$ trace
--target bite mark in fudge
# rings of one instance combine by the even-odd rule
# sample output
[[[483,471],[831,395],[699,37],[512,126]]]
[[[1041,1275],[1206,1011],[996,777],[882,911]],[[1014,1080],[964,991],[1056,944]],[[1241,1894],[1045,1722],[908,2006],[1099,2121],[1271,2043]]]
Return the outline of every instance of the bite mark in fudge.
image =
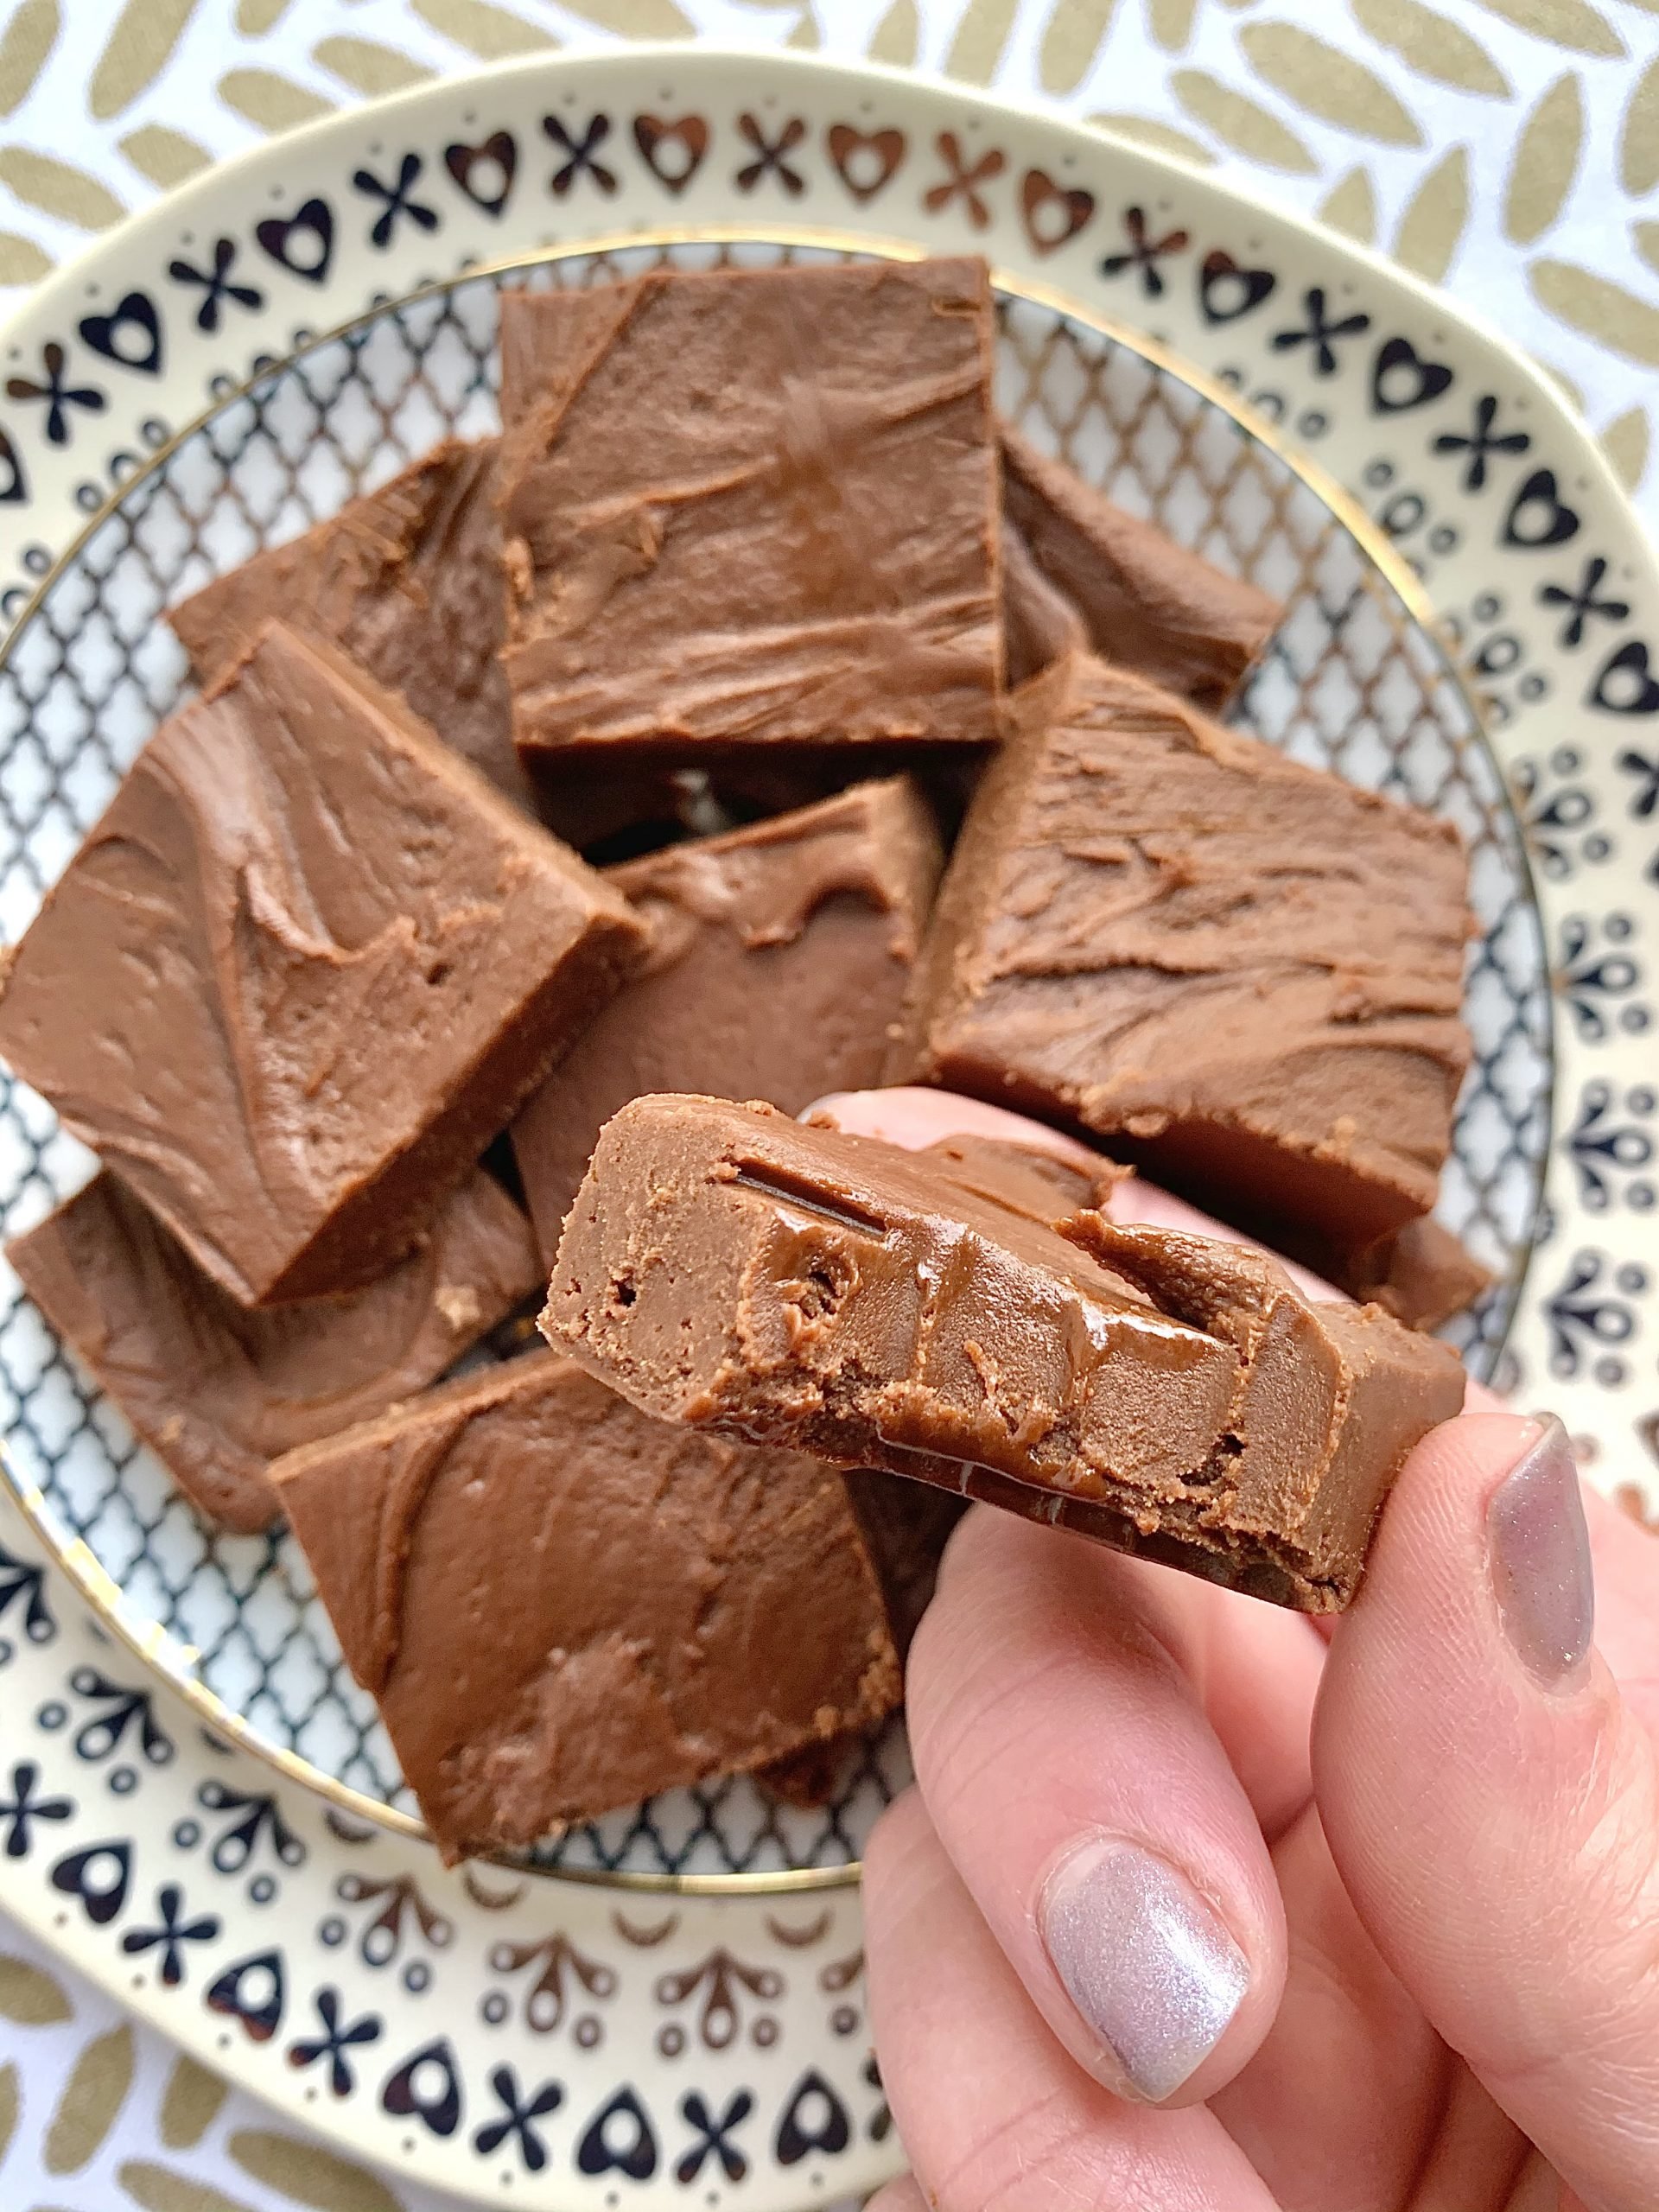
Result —
[[[106,1173],[5,1249],[27,1292],[149,1445],[199,1511],[225,1528],[245,1533],[265,1529],[280,1513],[268,1468],[279,1455],[365,1419],[431,1383],[542,1280],[530,1223],[492,1178],[478,1169],[442,1202],[423,1242],[378,1281],[359,1293],[264,1310],[244,1308],[201,1274],[176,1240],[117,1179]]]
[[[1338,1254],[1368,1246],[1433,1207],[1469,1045],[1459,1012],[1467,912],[1464,855],[1452,825],[1294,761],[1261,742],[1221,727],[1138,677],[1077,656],[1019,694],[1011,734],[986,773],[946,875],[915,978],[908,1036],[888,1062],[887,1080],[928,1082],[1093,1131],[1155,1177],[1276,1243],[1276,1223],[1316,1232]]]
[[[527,811],[535,812],[531,782],[515,752],[507,683],[499,658],[505,630],[500,527],[495,503],[497,439],[471,444],[447,440],[378,489],[352,499],[336,514],[289,543],[265,550],[168,611],[168,620],[185,646],[200,683],[209,689],[247,652],[265,621],[274,618],[333,642],[377,681],[404,696],[412,711]]]
[[[167,1224],[207,1274],[244,1304],[332,1294],[370,1283],[413,1244],[441,1198],[618,984],[643,948],[645,931],[614,890],[509,804],[409,712],[324,645],[272,624],[216,691],[174,716],[150,741],[8,962],[0,985],[0,1053]]]
[[[963,1186],[925,1155],[713,1099],[638,1099],[608,1124],[567,1224],[541,1325],[548,1338],[657,1416],[808,1450],[832,1461],[910,1475],[1069,1526],[1281,1603],[1318,1612],[1342,1607],[1357,1588],[1375,1515],[1409,1446],[1462,1403],[1463,1371],[1450,1349],[1404,1330],[1380,1309],[1310,1305],[1268,1258],[1217,1241],[1112,1224],[1091,1209],[1052,1227]]]
[[[283,1459],[276,1481],[354,1675],[377,1699],[404,1772],[445,1859],[522,1845],[664,1789],[774,1760],[883,1718],[900,1697],[900,1673],[876,1576],[839,1474],[798,1453],[690,1434],[642,1414],[568,1361],[542,1351]]]
[[[627,750],[703,766],[724,750],[988,743],[995,739],[1000,656],[996,443],[989,397],[994,324],[985,265],[959,259],[856,266],[651,274],[627,283],[582,290],[509,294],[502,299],[502,508],[509,592],[505,658],[518,743],[538,767]]]
[[[1230,576],[1169,538],[1157,526],[1122,509],[1005,422],[1001,427],[1003,506],[1006,525],[1018,545],[1007,560],[1005,617],[1010,626],[1010,683],[1020,682],[1074,645],[1090,645],[1104,660],[1133,670],[1205,708],[1218,711],[1278,625],[1283,608],[1268,592]],[[1083,636],[1066,636],[1064,613],[1069,609]]]
[[[513,1124],[514,1149],[548,1265],[600,1128],[618,1108],[643,1091],[683,1090],[766,1100],[791,1112],[828,1091],[875,1084],[890,1046],[943,861],[928,807],[906,779],[860,786],[817,806],[648,856],[606,872],[651,932],[651,952],[626,988],[588,1027]]]

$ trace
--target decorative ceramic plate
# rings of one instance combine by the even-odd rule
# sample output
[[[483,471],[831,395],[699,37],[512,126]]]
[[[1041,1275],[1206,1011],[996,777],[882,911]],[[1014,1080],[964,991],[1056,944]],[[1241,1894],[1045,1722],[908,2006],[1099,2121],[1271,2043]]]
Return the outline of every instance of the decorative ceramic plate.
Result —
[[[493,335],[504,284],[579,284],[655,264],[970,251],[989,257],[1001,296],[1000,398],[1034,435],[1192,546],[1283,594],[1287,619],[1236,711],[1270,740],[1453,818],[1471,847],[1478,915],[1467,1003],[1477,1046],[1442,1210],[1497,1277],[1458,1335],[1475,1370],[1565,1415],[1596,1478],[1659,1500],[1659,1301],[1654,1294],[1652,971],[1659,934],[1659,575],[1613,479],[1552,390],[1505,345],[1380,261],[1141,149],[947,86],[802,60],[677,48],[522,64],[424,89],[276,141],[175,194],[44,285],[3,337],[0,492],[0,936],[15,938],[186,677],[162,607],[398,467],[443,433],[494,423]],[[873,2187],[899,2164],[866,2030],[855,1860],[874,1816],[906,1770],[899,1729],[859,1757],[825,1813],[783,1810],[746,1783],[682,1792],[569,1835],[529,1864],[442,1870],[288,1541],[209,1537],[7,1279],[0,1320],[0,1400],[12,1497],[0,1535],[0,1818],[7,1905],[210,2063],[368,2156],[478,2200],[556,2209],[740,2205],[781,2212]],[[0,1109],[0,1216],[16,1231],[75,1185],[88,1163],[35,1096],[8,1085]]]

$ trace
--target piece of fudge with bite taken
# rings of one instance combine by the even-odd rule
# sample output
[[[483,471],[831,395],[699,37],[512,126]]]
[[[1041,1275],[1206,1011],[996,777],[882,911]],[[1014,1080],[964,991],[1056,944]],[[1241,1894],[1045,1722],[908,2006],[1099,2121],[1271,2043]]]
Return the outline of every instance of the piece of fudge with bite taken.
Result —
[[[1462,1404],[1464,1373],[1450,1348],[1403,1329],[1381,1309],[1309,1303],[1269,1258],[1215,1239],[1115,1224],[1093,1206],[1052,1224],[971,1188],[927,1155],[715,1099],[672,1096],[637,1099],[606,1128],[564,1232],[541,1327],[550,1340],[657,1417],[810,1451],[837,1463],[912,1476],[1072,1528],[1310,1612],[1338,1610],[1355,1594],[1376,1512],[1408,1448]]]

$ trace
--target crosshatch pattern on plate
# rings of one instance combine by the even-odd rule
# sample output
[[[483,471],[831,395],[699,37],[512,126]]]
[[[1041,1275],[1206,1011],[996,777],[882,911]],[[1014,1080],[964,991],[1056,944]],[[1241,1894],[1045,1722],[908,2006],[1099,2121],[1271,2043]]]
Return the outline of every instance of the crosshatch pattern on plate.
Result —
[[[1500,1279],[1453,1332],[1479,1374],[1496,1362],[1538,1213],[1549,1094],[1548,968],[1516,823],[1464,690],[1363,550],[1313,490],[1224,410],[1135,352],[1027,299],[1001,300],[998,399],[1031,435],[1187,545],[1281,595],[1287,618],[1236,706],[1236,718],[1300,758],[1446,815],[1468,843],[1479,933],[1471,950],[1468,1010],[1477,1046],[1440,1211]],[[159,610],[263,546],[292,537],[449,434],[479,435],[497,426],[493,357],[498,295],[506,283],[588,283],[669,259],[681,264],[819,257],[813,250],[753,245],[642,248],[565,257],[514,273],[474,276],[380,313],[269,372],[139,478],[57,577],[0,670],[0,936],[13,941],[111,795],[127,762],[188,687],[185,658]],[[201,1680],[259,1736],[375,1802],[411,1806],[370,1699],[352,1682],[292,1539],[217,1537],[204,1529],[117,1412],[59,1348],[7,1269],[0,1287],[0,1402],[17,1474],[38,1484],[63,1529],[82,1538],[120,1589],[129,1624],[156,1624],[192,1652]],[[741,1778],[673,1793],[571,1834],[541,1854],[550,1864],[657,1872],[743,1872],[848,1862],[909,1770],[899,1725],[849,1759],[837,1797],[820,1814],[785,1807]],[[8,1235],[27,1227],[82,1180],[91,1161],[39,1097],[7,1080],[0,1089],[0,1217]]]

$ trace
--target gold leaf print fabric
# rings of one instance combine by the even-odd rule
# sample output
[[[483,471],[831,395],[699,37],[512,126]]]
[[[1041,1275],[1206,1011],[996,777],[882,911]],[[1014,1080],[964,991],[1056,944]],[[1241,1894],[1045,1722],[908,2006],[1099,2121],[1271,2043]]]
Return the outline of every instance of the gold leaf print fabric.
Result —
[[[1421,145],[1423,133],[1415,119],[1371,68],[1306,29],[1282,21],[1249,23],[1239,36],[1242,48],[1262,78],[1299,108],[1352,135],[1397,145]]]
[[[1623,118],[1620,139],[1620,176],[1626,192],[1636,198],[1648,194],[1659,181],[1659,55],[1649,60],[1636,82]]]
[[[245,2174],[275,2188],[298,2202],[327,2209],[327,2212],[399,2212],[398,2200],[378,2177],[327,2151],[288,2134],[262,2129],[237,2131],[230,2136],[227,2146],[231,2158]]]
[[[133,2070],[133,2029],[124,2022],[87,2043],[74,2063],[48,2127],[44,2146],[44,2163],[48,2172],[60,2176],[77,2172],[87,2164],[110,2132],[131,2084]]]
[[[1606,16],[1584,0],[1478,0],[1477,3],[1517,27],[1564,48],[1604,57],[1622,55],[1626,50],[1621,38]]]
[[[1202,70],[1185,69],[1173,73],[1170,83],[1177,99],[1194,121],[1207,128],[1224,148],[1261,167],[1297,175],[1316,175],[1319,167],[1316,158],[1295,132],[1253,98]]]
[[[119,149],[145,179],[163,189],[180,183],[211,163],[213,157],[206,148],[184,134],[156,124],[142,127],[119,140]]]
[[[1110,25],[1118,0],[1076,0],[1076,4],[1055,9],[1046,29],[1039,50],[1039,79],[1044,90],[1052,93],[1069,93],[1080,83],[1089,69]],[[1154,0],[1155,29],[1155,11],[1159,0]]]
[[[1356,168],[1344,176],[1316,208],[1319,218],[1331,227],[1368,245],[1375,242],[1376,232],[1376,211],[1375,196],[1369,175],[1363,168]]]
[[[548,30],[492,0],[414,0],[415,14],[423,23],[462,49],[467,55],[486,61],[550,50],[559,43]]]
[[[365,99],[402,90],[427,79],[434,73],[399,49],[370,40],[351,36],[334,36],[320,41],[313,50],[314,59],[332,75]]]
[[[913,0],[893,0],[872,37],[869,51],[870,59],[897,67],[908,67],[915,62],[919,26]]]
[[[1464,26],[1414,0],[1353,0],[1353,13],[1360,27],[1381,47],[1396,53],[1415,73],[1456,89],[1501,98],[1510,97],[1511,86],[1484,47]]]
[[[1550,86],[1533,108],[1517,140],[1510,164],[1503,205],[1503,225],[1508,238],[1518,245],[1530,245],[1551,227],[1563,208],[1578,169],[1583,144],[1585,121],[1583,98],[1579,76],[1570,71]]]
[[[197,4],[197,0],[127,0],[96,63],[88,88],[88,105],[93,118],[103,120],[124,111],[164,69]]]
[[[158,2124],[162,2141],[173,2150],[193,2148],[200,2142],[224,2101],[227,2088],[222,2080],[185,2054],[181,2054],[172,2068],[159,2111]]]
[[[11,116],[30,92],[60,31],[60,19],[57,0],[21,0],[0,35],[0,115]]]
[[[1431,282],[1439,282],[1444,276],[1456,252],[1469,216],[1469,169],[1466,149],[1456,148],[1428,171],[1408,203],[1395,242],[1395,255],[1405,265]]]
[[[989,84],[995,80],[1017,10],[1017,0],[966,0],[944,58],[945,71],[970,83]]]

